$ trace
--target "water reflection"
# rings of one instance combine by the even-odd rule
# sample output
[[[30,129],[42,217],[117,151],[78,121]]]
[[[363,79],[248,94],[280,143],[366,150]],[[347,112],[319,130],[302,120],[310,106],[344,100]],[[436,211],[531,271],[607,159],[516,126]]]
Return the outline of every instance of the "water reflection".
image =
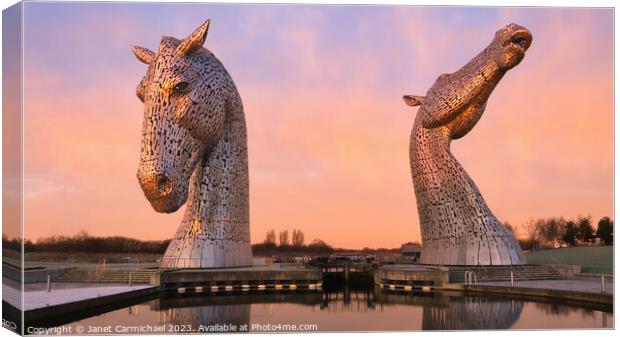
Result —
[[[423,319],[423,330],[461,330],[494,329],[508,329],[516,322],[521,313],[522,307],[521,303],[514,300],[504,299],[496,299],[481,297],[443,296],[437,296],[443,298],[430,305],[424,306]]]
[[[236,305],[202,306],[198,307],[181,307],[165,311],[168,317],[164,317],[163,322],[175,324],[181,326],[188,326],[197,327],[201,325],[206,326],[214,326],[221,325],[238,327],[244,325],[249,325],[250,321],[250,304],[238,304]]]
[[[364,291],[350,291],[346,287],[343,292],[325,293],[321,308],[330,311],[384,310],[386,306],[395,306],[399,305],[418,306],[423,307],[422,318],[422,330],[466,330],[489,329],[509,329],[519,317],[522,309],[521,302],[512,299],[472,296],[464,297],[462,293],[438,292],[393,292],[376,289]]]
[[[69,324],[74,325],[104,325],[112,322],[129,325],[148,324],[152,325],[191,326],[194,332],[201,326],[229,325],[234,326],[250,326],[249,331],[260,332],[254,326],[262,324],[315,324],[318,331],[379,331],[412,330],[464,330],[497,329],[594,328],[613,328],[613,313],[580,304],[563,304],[555,302],[543,302],[512,298],[507,296],[465,294],[457,292],[392,292],[379,289],[361,287],[347,288],[326,289],[322,292],[279,292],[223,294],[218,295],[204,294],[167,294],[144,303],[130,306]]]
[[[252,304],[293,303],[308,305],[319,305],[322,301],[322,295],[318,292],[308,292],[306,293],[274,293],[219,295],[204,295],[200,294],[186,295],[168,295],[150,302],[150,307],[152,311],[158,312],[158,324],[165,323],[171,323],[181,325],[190,325],[194,327],[200,326],[231,325],[235,326],[250,325],[251,309]]]

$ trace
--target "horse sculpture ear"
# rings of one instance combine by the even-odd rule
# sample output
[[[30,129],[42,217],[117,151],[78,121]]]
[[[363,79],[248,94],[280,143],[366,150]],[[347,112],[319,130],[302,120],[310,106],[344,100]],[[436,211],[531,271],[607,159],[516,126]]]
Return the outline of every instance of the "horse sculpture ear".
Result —
[[[422,104],[424,100],[424,96],[405,95],[403,97],[404,102],[408,105],[414,107]]]
[[[200,48],[204,44],[207,34],[210,22],[210,18],[200,26],[190,35],[182,41],[180,45],[177,48],[177,52],[184,55],[188,55]]]
[[[137,46],[132,46],[132,50],[135,56],[142,62],[146,64],[151,64],[155,58],[155,53],[149,49]]]

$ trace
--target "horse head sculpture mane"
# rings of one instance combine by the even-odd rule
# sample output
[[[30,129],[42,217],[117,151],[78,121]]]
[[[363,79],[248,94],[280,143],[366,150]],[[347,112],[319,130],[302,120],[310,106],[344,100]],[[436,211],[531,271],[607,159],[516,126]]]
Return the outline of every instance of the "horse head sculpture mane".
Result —
[[[210,22],[209,19],[183,40],[167,36],[163,37],[156,52],[135,45],[132,49],[136,57],[148,66],[146,74],[140,82],[136,91],[138,97],[144,104],[144,116],[141,146],[141,154],[137,177],[146,197],[157,212],[173,213],[187,202],[187,207],[181,225],[166,251],[161,263],[161,268],[195,268],[245,266],[252,264],[249,234],[249,203],[246,124],[241,99],[233,81],[221,62],[208,50],[202,46],[206,38]]]
[[[520,63],[532,41],[532,35],[527,29],[513,23],[499,30],[489,46],[456,72],[439,76],[425,96],[404,95],[403,99],[408,106],[420,106],[415,120],[410,140],[410,162],[421,228],[422,244],[421,263],[451,265],[505,265],[524,264],[525,260],[514,236],[491,212],[474,182],[450,152],[450,142],[466,135],[477,123],[484,112],[488,98],[505,73]]]

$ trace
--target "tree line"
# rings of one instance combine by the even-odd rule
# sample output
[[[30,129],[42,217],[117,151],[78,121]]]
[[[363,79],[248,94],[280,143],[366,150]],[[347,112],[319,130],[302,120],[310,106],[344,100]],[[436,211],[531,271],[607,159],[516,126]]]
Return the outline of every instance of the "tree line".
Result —
[[[560,245],[571,246],[598,244],[613,245],[613,232],[614,222],[608,217],[601,218],[598,222],[596,230],[593,228],[591,216],[577,216],[576,218],[552,217],[535,219],[531,217],[522,227],[524,236],[520,237],[516,232],[520,229],[507,222],[503,224],[516,235],[523,250],[528,250],[556,247]],[[105,253],[142,253],[163,254],[171,239],[145,241],[121,236],[103,237],[90,236],[87,232],[82,231],[73,236],[57,235],[38,239],[34,241],[27,239],[23,241],[24,252]],[[285,252],[298,252],[318,254],[330,253],[337,250],[320,239],[315,239],[306,245],[303,231],[295,229],[290,232],[286,230],[277,233],[272,229],[267,232],[263,243],[252,244],[252,249],[255,254],[269,254]],[[3,234],[2,244],[4,249],[9,249],[21,251],[22,240],[18,238],[10,239]]]
[[[84,230],[72,236],[56,235],[40,238],[35,241],[29,239],[23,240],[16,238],[10,239],[3,233],[2,242],[3,249],[8,249],[20,251],[23,243],[25,253],[34,252],[86,253],[140,253],[163,254],[171,240],[158,240],[144,241],[132,238],[118,236],[106,237],[91,236]],[[290,251],[316,253],[330,253],[334,251],[332,247],[320,239],[316,239],[305,245],[305,236],[301,230],[293,230],[289,239],[289,231],[279,232],[279,245],[276,244],[276,236],[275,231],[271,230],[263,243],[252,244],[253,253],[285,252]]]
[[[27,239],[23,241],[24,249],[25,253],[32,252],[91,253],[144,253],[163,254],[170,241],[171,240],[164,240],[142,241],[137,239],[119,236],[107,237],[97,237],[89,235],[86,231],[82,231],[73,236],[57,235],[41,238],[34,241]],[[3,234],[3,248],[17,250],[21,250],[21,240],[17,238],[10,240]]]
[[[272,253],[293,252],[316,253],[331,253],[335,251],[335,249],[320,239],[314,239],[309,244],[305,244],[305,236],[302,230],[296,229],[292,230],[289,238],[289,230],[280,231],[276,236],[275,230],[271,229],[266,234],[264,242],[252,245],[253,252],[261,254]],[[275,241],[277,237],[278,242]]]
[[[596,230],[593,228],[591,216],[577,216],[576,218],[552,217],[535,219],[531,218],[525,222],[523,227],[525,237],[519,240],[522,249],[531,250],[561,246],[567,246],[590,245],[597,243],[607,245],[613,245],[613,226],[614,222],[608,217],[601,218],[598,222]],[[516,228],[505,222],[506,227],[515,232]]]

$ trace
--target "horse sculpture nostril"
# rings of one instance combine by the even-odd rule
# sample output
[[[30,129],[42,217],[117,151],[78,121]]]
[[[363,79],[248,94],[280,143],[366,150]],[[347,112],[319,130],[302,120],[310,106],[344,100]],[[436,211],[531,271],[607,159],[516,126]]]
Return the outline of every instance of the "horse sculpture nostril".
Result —
[[[521,46],[521,47],[525,47],[527,44],[527,40],[525,38],[521,37],[518,37],[513,39],[513,42]]]
[[[172,191],[173,187],[172,181],[165,175],[160,173],[158,173],[155,178],[157,190],[157,194],[162,197],[165,196],[169,195]]]
[[[527,49],[530,45],[532,41],[532,36],[528,29],[521,27],[520,28],[512,32],[510,35],[509,41],[519,46],[524,49]]]

